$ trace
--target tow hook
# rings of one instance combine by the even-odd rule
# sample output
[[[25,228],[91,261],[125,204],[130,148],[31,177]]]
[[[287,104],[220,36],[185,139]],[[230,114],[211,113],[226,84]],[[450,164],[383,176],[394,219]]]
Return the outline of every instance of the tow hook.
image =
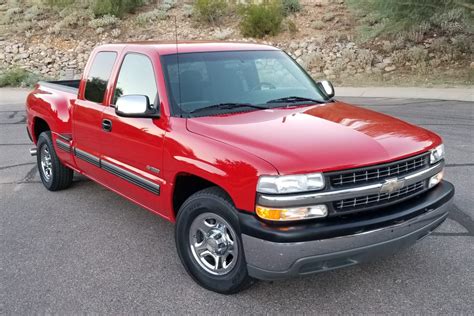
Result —
[[[37,154],[37,148],[31,148],[29,151],[31,156],[36,156]]]

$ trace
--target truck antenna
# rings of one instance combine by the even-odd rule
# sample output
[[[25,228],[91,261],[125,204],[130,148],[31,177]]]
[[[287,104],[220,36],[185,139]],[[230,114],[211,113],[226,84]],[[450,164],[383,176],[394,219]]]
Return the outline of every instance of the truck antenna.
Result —
[[[180,117],[183,117],[181,106],[181,88],[180,71],[179,54],[178,41],[178,37],[177,18],[175,14],[174,18],[175,30],[175,35],[176,53],[177,67],[178,87],[178,93],[179,95],[178,106],[180,114]]]

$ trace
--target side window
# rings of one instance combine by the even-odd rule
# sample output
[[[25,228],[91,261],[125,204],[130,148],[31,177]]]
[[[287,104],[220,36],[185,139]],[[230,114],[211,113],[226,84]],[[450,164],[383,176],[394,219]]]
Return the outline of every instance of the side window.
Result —
[[[94,102],[101,103],[103,100],[108,81],[110,77],[117,53],[113,52],[99,52],[95,57],[89,72],[87,79],[85,90],[85,99]]]
[[[133,95],[135,94],[148,96],[150,103],[153,104],[157,96],[157,86],[153,66],[149,58],[144,55],[138,54],[129,54],[125,56],[119,73],[115,90],[113,103],[114,105],[119,97],[125,95]]]

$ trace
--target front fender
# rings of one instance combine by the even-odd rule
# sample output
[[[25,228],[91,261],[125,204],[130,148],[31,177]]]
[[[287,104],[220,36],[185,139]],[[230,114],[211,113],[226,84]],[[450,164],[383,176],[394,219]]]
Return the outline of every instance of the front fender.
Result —
[[[258,177],[263,174],[277,174],[277,170],[268,162],[252,154],[240,149],[207,137],[190,132],[186,130],[184,120],[179,119],[173,125],[173,131],[167,134],[165,139],[164,154],[165,177],[168,183],[170,195],[167,200],[172,208],[172,187],[177,175],[184,173],[197,176],[215,184],[227,192],[238,209],[250,212],[254,212]]]

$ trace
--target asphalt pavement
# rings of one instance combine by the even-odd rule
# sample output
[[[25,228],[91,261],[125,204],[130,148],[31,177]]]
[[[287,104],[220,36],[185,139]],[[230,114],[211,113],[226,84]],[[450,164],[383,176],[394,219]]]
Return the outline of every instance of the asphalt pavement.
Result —
[[[248,290],[234,296],[223,296],[203,289],[193,282],[180,263],[174,245],[174,228],[171,224],[84,177],[76,177],[74,185],[70,189],[54,193],[47,191],[40,182],[34,160],[27,151],[32,145],[25,132],[24,91],[3,98],[0,91],[0,314],[65,313],[90,312],[104,314],[154,313],[243,314],[305,313],[314,314],[374,314],[397,313],[422,314],[474,314],[474,102],[409,99],[365,98],[340,98],[346,101],[398,117],[436,132],[444,138],[447,152],[446,178],[455,184],[457,191],[449,219],[431,235],[412,247],[393,256],[361,265],[307,277],[276,282],[260,282]]]

